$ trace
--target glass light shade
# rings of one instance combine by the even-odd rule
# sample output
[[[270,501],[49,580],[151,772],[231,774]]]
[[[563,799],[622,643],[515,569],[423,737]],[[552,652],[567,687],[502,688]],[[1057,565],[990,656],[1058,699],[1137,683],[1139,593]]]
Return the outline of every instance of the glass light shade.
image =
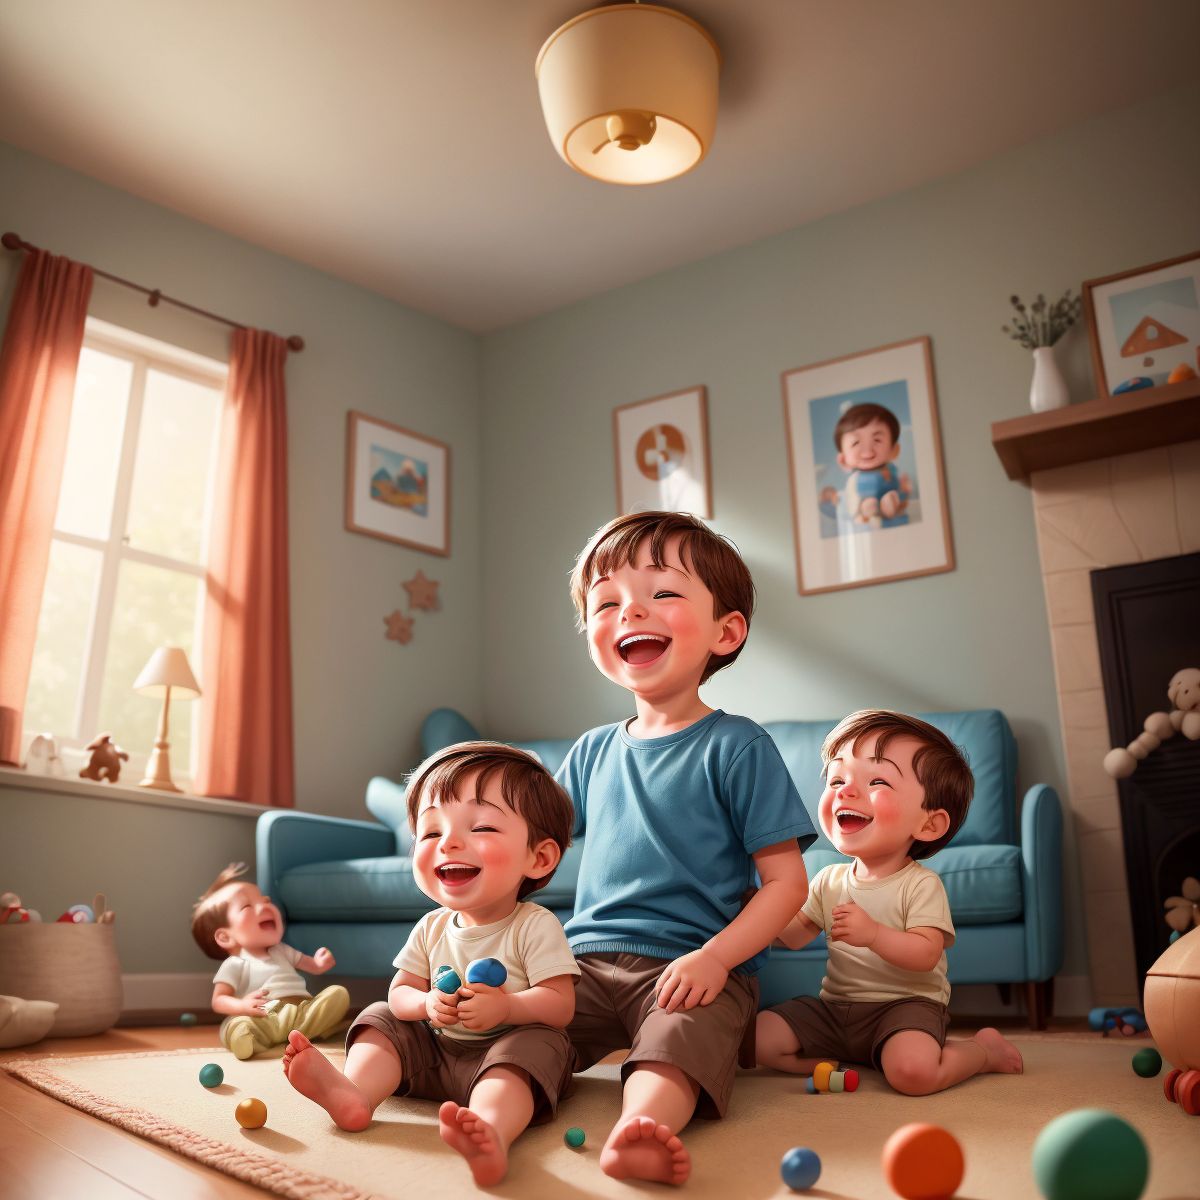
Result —
[[[551,140],[563,160],[580,173],[605,182],[633,185],[661,182],[687,172],[701,162],[711,147],[716,125],[720,53],[711,35],[692,19],[669,8],[647,4],[616,4],[582,13],[556,30],[541,48],[535,67],[543,113]]]
[[[178,647],[166,646],[156,649],[134,683],[134,690],[144,695],[162,699],[168,686],[171,690],[172,698],[189,699],[198,697],[201,693],[184,650]]]

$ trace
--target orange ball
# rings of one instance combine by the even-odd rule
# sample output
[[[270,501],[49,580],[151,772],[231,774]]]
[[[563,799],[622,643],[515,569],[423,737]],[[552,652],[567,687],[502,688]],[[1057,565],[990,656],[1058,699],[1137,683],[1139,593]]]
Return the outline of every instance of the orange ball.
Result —
[[[251,1097],[242,1101],[236,1106],[235,1113],[236,1120],[244,1129],[260,1129],[267,1121],[267,1109],[265,1103],[260,1099]]]
[[[949,1132],[933,1124],[915,1123],[901,1127],[887,1140],[882,1155],[882,1165],[885,1178],[892,1189],[905,1200],[946,1200],[954,1195],[962,1181],[965,1168],[963,1152],[958,1142]]]

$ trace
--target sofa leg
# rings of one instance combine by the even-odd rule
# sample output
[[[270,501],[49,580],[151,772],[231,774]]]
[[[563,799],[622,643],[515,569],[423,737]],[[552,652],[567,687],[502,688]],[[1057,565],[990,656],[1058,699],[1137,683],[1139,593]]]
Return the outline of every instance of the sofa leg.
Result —
[[[1030,1029],[1037,1031],[1045,1029],[1051,1000],[1048,983],[1043,981],[1026,981],[1024,986],[1027,1012]]]
[[[1005,982],[996,984],[1001,1004],[1007,1007],[1012,1003],[1012,990],[1011,983]]]

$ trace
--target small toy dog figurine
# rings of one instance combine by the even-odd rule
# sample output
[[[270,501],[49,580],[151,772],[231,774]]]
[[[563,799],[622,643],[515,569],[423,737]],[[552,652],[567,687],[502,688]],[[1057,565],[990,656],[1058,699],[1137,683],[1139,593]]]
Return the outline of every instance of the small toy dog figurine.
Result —
[[[112,742],[110,733],[99,734],[85,749],[91,751],[91,757],[87,766],[79,771],[80,777],[100,781],[107,780],[114,783],[118,780],[122,761],[128,761],[129,755]]]

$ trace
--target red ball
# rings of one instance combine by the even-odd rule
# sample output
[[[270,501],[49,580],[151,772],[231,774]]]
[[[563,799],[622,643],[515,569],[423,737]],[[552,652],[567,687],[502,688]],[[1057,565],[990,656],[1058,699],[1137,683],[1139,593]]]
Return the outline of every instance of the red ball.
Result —
[[[932,1124],[916,1123],[901,1127],[888,1140],[881,1155],[884,1177],[893,1190],[905,1200],[946,1200],[954,1195],[962,1181],[965,1169],[963,1153],[958,1141],[946,1130]]]

